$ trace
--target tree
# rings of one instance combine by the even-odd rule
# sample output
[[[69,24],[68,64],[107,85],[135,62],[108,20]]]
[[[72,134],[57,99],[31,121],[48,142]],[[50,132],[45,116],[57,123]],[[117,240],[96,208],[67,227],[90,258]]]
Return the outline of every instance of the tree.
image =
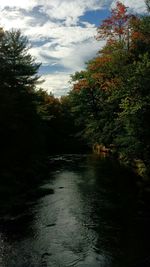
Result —
[[[19,88],[20,86],[20,90],[24,90],[30,91],[34,90],[37,81],[38,81],[39,77],[36,75],[39,69],[40,65],[40,64],[35,63],[34,59],[32,57],[28,52],[29,47],[27,38],[21,34],[21,33],[18,29],[17,31],[11,30],[13,31],[5,31],[0,40],[0,44],[1,64],[1,80],[4,79],[4,83],[9,87],[14,88]],[[9,74],[8,76],[8,72],[9,70]]]
[[[82,136],[91,144],[98,143],[109,147],[110,144],[114,144],[120,154],[132,162],[133,159],[140,159],[144,162],[146,166],[150,166],[149,158],[150,144],[150,130],[149,126],[150,110],[149,106],[150,98],[149,90],[150,64],[150,34],[150,21],[149,16],[138,17],[126,14],[127,8],[119,2],[117,2],[117,8],[112,10],[112,16],[104,21],[98,29],[98,38],[104,38],[108,40],[106,44],[95,58],[88,62],[86,70],[75,74],[73,77],[73,89],[70,95],[72,98],[72,104],[76,119],[80,126]],[[128,43],[128,50],[126,48]],[[130,31],[130,36],[128,35]]]
[[[122,3],[118,1],[116,4],[116,8],[112,9],[111,12],[111,16],[103,21],[103,23],[98,27],[97,32],[97,39],[103,39],[108,38],[106,39],[110,42],[120,41],[121,42],[129,42],[129,21],[130,17],[127,13],[127,7],[125,7]]]
[[[148,12],[150,12],[150,0],[145,0],[145,1],[147,8]]]
[[[40,118],[37,113],[34,101],[36,84],[39,78],[37,74],[40,64],[37,64],[28,52],[28,39],[22,35],[20,31],[12,31],[2,32],[0,39],[0,131],[1,137],[0,141],[1,149],[1,155],[3,155],[3,162],[12,166],[19,161],[27,165],[30,160],[37,152],[41,145],[41,132],[39,128],[40,122]]]
[[[116,142],[119,143],[121,152],[128,158],[138,158],[142,159],[147,166],[149,165],[150,137],[149,139],[150,133],[150,109],[149,105],[150,97],[149,88],[150,78],[150,60],[148,54],[145,54],[141,56],[139,61],[135,63],[130,66],[130,72],[127,80],[124,86],[125,89],[121,101],[120,105],[119,122],[122,128],[122,134],[118,133],[116,138]]]
[[[132,54],[136,56],[137,59],[139,55],[139,54],[150,53],[150,16],[144,15],[146,16],[140,17],[132,17],[131,22],[132,31],[131,34],[131,48],[130,50]]]

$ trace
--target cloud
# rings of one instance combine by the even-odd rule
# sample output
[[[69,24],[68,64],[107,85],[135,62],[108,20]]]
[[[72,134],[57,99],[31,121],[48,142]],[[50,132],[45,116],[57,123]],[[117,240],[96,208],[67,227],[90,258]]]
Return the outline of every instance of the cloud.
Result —
[[[62,96],[60,95],[65,95],[67,91],[69,91],[71,88],[71,84],[69,83],[70,79],[70,73],[65,73],[61,72],[57,73],[58,72],[54,73],[48,74],[42,76],[42,79],[46,79],[45,80],[41,85],[41,87],[49,92],[51,92],[57,97]]]
[[[23,1],[17,0],[1,0],[0,3],[0,8],[2,9],[6,7],[15,8],[13,7],[19,8],[23,8],[27,10],[31,9],[36,5],[36,1],[32,0],[27,0]]]
[[[70,79],[70,75],[76,71],[79,71],[85,68],[85,62],[95,56],[97,51],[104,45],[104,42],[97,42],[93,39],[91,38],[90,40],[81,42],[73,45],[67,46],[61,46],[60,43],[54,51],[54,49],[50,50],[50,45],[47,44],[43,45],[43,48],[39,47],[40,48],[32,48],[32,53],[38,60],[39,61],[43,62],[43,69],[45,65],[47,69],[49,69],[51,74],[43,75],[41,76],[44,77],[45,81],[42,85],[43,88],[53,92],[56,96],[64,94],[65,91],[68,91],[69,87],[68,80]],[[59,69],[63,70],[63,72],[59,70]],[[58,73],[56,71],[58,68]],[[55,72],[52,71],[54,70]]]
[[[23,10],[30,11],[34,9],[34,8],[39,7],[39,11],[44,14],[47,14],[48,17],[52,20],[52,19],[64,21],[65,25],[67,26],[76,25],[79,19],[79,17],[83,15],[86,11],[91,10],[96,10],[100,9],[103,5],[104,4],[104,0],[98,1],[100,0],[75,0],[77,1],[71,0],[28,0],[24,1],[16,0],[1,0],[1,3],[0,10],[6,9],[7,7],[7,11],[12,12],[16,10],[25,9]]]
[[[0,11],[0,26],[4,27],[5,30],[8,30],[12,28],[19,28],[23,30],[27,28],[30,24],[32,20],[32,17],[28,16],[23,16],[22,12],[19,10],[15,8],[16,9],[8,9],[6,8]]]
[[[41,66],[41,73],[44,73],[44,77],[46,80],[42,85],[46,90],[46,87],[57,95],[64,94],[65,90],[67,91],[69,87],[68,81],[71,73],[79,71],[85,67],[85,62],[95,56],[97,51],[104,45],[104,42],[97,42],[94,37],[96,34],[96,27],[94,23],[94,14],[93,17],[93,22],[86,21],[83,16],[89,11],[101,10],[107,6],[108,8],[115,3],[115,0],[49,0],[28,0],[24,1],[18,0],[0,0],[0,26],[4,27],[4,29],[8,30],[12,28],[17,28],[21,29],[22,33],[27,36],[30,41],[32,46],[29,51],[35,58],[39,62],[43,63],[43,70]],[[145,5],[143,0],[122,0],[123,3],[138,12],[144,10]]]
[[[133,12],[141,14],[141,13],[145,13],[147,9],[146,10],[146,5],[144,0],[120,0],[120,2],[121,2]],[[116,2],[118,1],[116,0],[113,1],[111,6],[114,7]]]
[[[51,24],[47,23],[42,26],[38,26],[30,29],[26,31],[26,33],[30,38],[30,40],[38,41],[41,37],[41,40],[45,39],[46,40],[44,44],[39,47],[34,47],[30,50],[34,53],[35,56],[39,55],[41,58],[41,52],[47,54],[47,56],[50,56],[62,59],[63,58],[68,57],[68,56],[76,51],[80,52],[78,48],[84,43],[85,49],[88,53],[92,52],[91,51],[91,50],[95,50],[95,44],[97,43],[94,38],[96,34],[96,28],[94,27],[87,27],[85,28],[78,26],[71,27],[57,26],[51,28]],[[88,51],[86,49],[87,45],[90,44],[90,51]],[[83,51],[84,53],[85,55],[85,51]]]
[[[79,19],[79,17],[83,15],[86,11],[91,10],[96,10],[100,9],[103,5],[103,2],[105,1],[91,0],[75,0],[77,1],[71,0],[52,0],[51,2],[47,1],[46,2],[43,6],[42,8],[45,13],[51,18],[53,18],[57,20],[64,20],[66,25],[67,26],[76,25]]]

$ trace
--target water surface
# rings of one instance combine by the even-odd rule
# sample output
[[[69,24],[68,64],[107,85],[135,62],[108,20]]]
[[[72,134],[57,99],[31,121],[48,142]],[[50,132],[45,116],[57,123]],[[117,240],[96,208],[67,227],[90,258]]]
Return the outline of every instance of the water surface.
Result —
[[[50,174],[39,188],[50,188],[54,190],[54,194],[49,194],[45,196],[33,198],[28,197],[24,203],[16,204],[12,202],[12,208],[10,214],[1,215],[0,222],[0,267],[70,267],[74,266],[79,267],[119,267],[150,266],[149,256],[150,254],[150,247],[149,243],[150,237],[150,222],[149,209],[144,204],[139,192],[135,186],[133,174],[109,159],[103,159],[90,155],[63,155],[50,158]]]

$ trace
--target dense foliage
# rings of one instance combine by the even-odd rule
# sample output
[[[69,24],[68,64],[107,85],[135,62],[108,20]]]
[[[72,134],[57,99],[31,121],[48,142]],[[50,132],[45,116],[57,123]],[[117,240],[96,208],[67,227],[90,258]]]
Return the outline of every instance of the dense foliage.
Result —
[[[70,110],[70,104],[66,97],[59,99],[41,89],[37,89],[37,85],[39,81],[38,71],[40,66],[29,53],[29,47],[27,38],[22,35],[20,31],[13,30],[4,32],[2,28],[0,30],[0,129],[1,165],[0,169],[1,173],[1,179],[6,180],[14,177],[15,181],[18,177],[23,181],[38,178],[43,171],[44,166],[43,163],[47,156],[53,153],[68,152],[68,150],[77,151],[80,145],[74,136],[76,131]],[[22,176],[26,179],[21,179]]]
[[[73,89],[70,93],[70,98],[72,102],[72,112],[75,114],[76,122],[80,127],[83,138],[85,138],[89,144],[93,145],[95,143],[101,144],[107,147],[114,147],[118,154],[123,158],[130,161],[134,159],[139,159],[143,161],[146,166],[150,166],[150,87],[150,18],[148,14],[140,17],[127,13],[127,8],[119,2],[117,2],[116,8],[112,10],[111,16],[102,23],[98,28],[97,39],[106,38],[107,42],[105,46],[101,49],[96,57],[87,63],[86,71],[76,72],[72,77],[74,84]],[[150,3],[147,0],[147,5]]]

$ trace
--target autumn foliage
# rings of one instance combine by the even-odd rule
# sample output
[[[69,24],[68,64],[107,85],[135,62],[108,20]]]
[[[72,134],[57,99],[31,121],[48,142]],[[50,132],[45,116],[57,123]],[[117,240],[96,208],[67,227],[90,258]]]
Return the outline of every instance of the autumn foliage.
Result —
[[[22,168],[32,172],[37,166],[34,161],[47,153],[66,152],[72,152],[71,149],[81,148],[84,144],[92,146],[95,143],[101,144],[108,148],[112,143],[117,149],[117,153],[130,160],[135,158],[140,159],[150,168],[150,92],[149,88],[150,80],[150,18],[148,14],[142,17],[127,13],[129,9],[120,2],[116,2],[116,7],[112,9],[110,17],[104,20],[97,30],[97,40],[105,39],[106,43],[96,56],[87,63],[85,70],[72,74],[73,88],[66,97],[59,99],[41,89],[37,90],[36,86],[39,77],[37,73],[40,65],[35,63],[26,46],[28,44],[26,38],[22,37],[21,32],[5,32],[0,27],[0,51],[1,55],[0,60],[0,82],[1,86],[0,95],[0,111],[1,154],[3,158],[4,170],[5,174],[5,166],[11,162],[11,165],[7,172],[12,173],[16,178],[16,170],[18,170],[18,162],[23,162]],[[149,0],[145,2],[149,5]]]
[[[72,100],[73,112],[75,112],[77,124],[82,128],[81,135],[91,144],[97,143],[108,147],[113,143],[117,149],[117,152],[121,154],[124,159],[131,161],[136,158],[141,159],[150,171],[150,154],[149,150],[150,144],[150,128],[149,126],[150,110],[149,106],[150,98],[149,88],[150,80],[150,16],[139,17],[132,14],[128,14],[128,8],[124,6],[121,2],[117,2],[116,7],[111,12],[111,16],[107,19],[98,27],[97,34],[97,40],[105,39],[107,44],[99,51],[98,55],[87,63],[86,70],[75,74],[73,77],[74,84],[73,89],[70,94]]]
[[[106,38],[108,38],[109,42],[111,40],[117,40],[121,41],[126,39],[127,38],[128,30],[128,23],[130,16],[127,12],[127,7],[125,7],[122,3],[118,1],[115,8],[111,10],[111,16],[103,21],[102,25],[99,26],[97,30],[97,38],[98,40]]]

